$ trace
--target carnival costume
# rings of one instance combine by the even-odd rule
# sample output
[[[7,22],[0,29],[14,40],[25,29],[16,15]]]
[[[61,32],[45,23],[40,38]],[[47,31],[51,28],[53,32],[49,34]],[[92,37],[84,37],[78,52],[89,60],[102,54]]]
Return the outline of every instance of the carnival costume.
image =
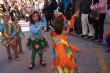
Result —
[[[15,44],[16,42],[17,37],[15,36],[16,34],[16,30],[15,26],[11,23],[5,24],[1,23],[0,26],[0,31],[2,34],[2,44],[6,46],[8,46],[12,44]],[[9,37],[11,34],[12,38],[10,40]]]
[[[10,18],[9,13],[4,13],[3,16],[4,23],[0,23],[0,31],[2,35],[2,45],[4,45],[7,51],[8,56],[8,60],[11,61],[12,60],[10,48],[11,50],[11,47],[14,52],[15,56],[15,60],[18,61],[19,61],[19,58],[18,53],[16,47],[17,40],[16,33],[16,28],[10,21],[9,23]],[[6,24],[5,22],[6,19]]]
[[[58,35],[53,31],[52,30],[51,34],[50,34],[53,40],[52,51],[53,64],[52,71],[53,69],[53,73],[78,73],[78,70],[77,70],[73,68],[71,70],[71,65],[73,67],[74,66],[75,68],[76,64],[76,59],[74,53],[73,55],[74,50],[75,52],[79,52],[79,49],[69,43],[68,36],[64,35]],[[75,16],[73,16],[71,20],[70,25],[69,24],[69,23],[63,15],[62,15],[64,19],[64,25],[65,23],[67,24],[63,26],[65,27],[63,28],[69,28],[67,27],[71,28],[74,27],[75,18]],[[56,17],[60,16],[62,14],[60,12],[56,11],[54,12]],[[74,21],[72,21],[73,19]]]
[[[18,24],[14,26],[16,26],[16,33],[17,31],[16,35],[18,38],[18,40],[20,40],[25,36],[22,30],[20,25]]]
[[[77,66],[75,65],[76,61],[75,56],[72,51],[74,51],[78,52],[79,50],[79,49],[69,44],[68,39],[68,37],[67,36],[57,35],[56,34],[56,38],[55,42],[53,50],[52,48],[52,52],[53,62],[54,60],[53,65],[53,73],[78,73],[78,71],[74,69],[69,68],[72,66]]]
[[[30,38],[28,38],[27,43],[27,48],[28,48],[32,50],[31,60],[31,64],[34,64],[35,62],[36,53],[38,53],[39,54],[40,62],[41,63],[43,59],[43,53],[42,49],[46,48],[47,46],[48,48],[48,45],[45,39],[42,35],[41,31],[43,26],[45,26],[46,22],[46,20],[44,17],[43,20],[35,23],[36,24],[30,24],[29,29],[30,27]]]

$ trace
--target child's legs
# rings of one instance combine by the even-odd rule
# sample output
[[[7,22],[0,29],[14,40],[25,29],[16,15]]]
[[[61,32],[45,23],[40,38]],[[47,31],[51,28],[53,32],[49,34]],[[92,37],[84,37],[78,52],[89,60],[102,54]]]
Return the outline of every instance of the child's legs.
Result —
[[[6,48],[6,52],[7,50],[8,57],[11,57],[10,45],[9,46],[5,46]]]
[[[34,64],[37,51],[34,49],[32,49],[31,61],[32,64]]]
[[[23,51],[22,48],[21,40],[19,40],[18,43],[19,48],[19,52],[22,52]]]
[[[16,42],[16,46],[15,46],[17,50],[18,51],[19,51],[18,44],[18,42]]]
[[[44,60],[43,59],[43,53],[44,52],[40,51],[38,52],[40,61]]]
[[[11,48],[13,49],[15,56],[16,57],[18,57],[18,49],[17,49],[15,44],[11,44]]]

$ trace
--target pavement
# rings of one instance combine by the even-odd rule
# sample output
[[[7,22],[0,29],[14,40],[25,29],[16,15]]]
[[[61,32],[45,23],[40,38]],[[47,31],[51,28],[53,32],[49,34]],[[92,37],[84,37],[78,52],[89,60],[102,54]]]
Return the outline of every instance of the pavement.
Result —
[[[106,11],[106,17],[105,22],[106,24],[110,24],[110,9]]]
[[[91,40],[86,39],[73,35],[69,35],[70,39],[70,41],[73,45],[77,46],[80,50],[80,53],[75,53],[77,58],[77,64],[79,72],[80,73],[110,73],[110,53],[107,53],[106,50],[107,48],[105,42],[101,44],[95,42],[89,41]],[[26,40],[29,36],[29,26],[27,22],[23,21],[19,21],[19,23],[22,27],[22,29],[25,34],[25,38],[22,39],[22,43],[24,54],[19,54],[20,56],[20,61],[16,61],[14,60],[10,62],[7,62],[7,55],[6,50],[1,44],[0,47],[0,73],[52,73],[51,70],[52,61],[51,54],[51,49],[48,49],[47,52],[44,53],[44,59],[47,63],[47,66],[45,67],[41,67],[39,64],[39,59],[37,54],[36,59],[35,63],[36,61],[35,65],[36,63],[36,65],[34,69],[30,71],[28,68],[28,66],[30,62],[31,55],[31,51],[26,48]],[[51,37],[49,36],[49,32],[47,32],[43,33],[43,34],[48,41],[49,45],[53,44],[52,43]],[[105,24],[105,34],[108,31],[110,31],[110,26],[109,24]],[[13,54],[12,55],[13,57]]]

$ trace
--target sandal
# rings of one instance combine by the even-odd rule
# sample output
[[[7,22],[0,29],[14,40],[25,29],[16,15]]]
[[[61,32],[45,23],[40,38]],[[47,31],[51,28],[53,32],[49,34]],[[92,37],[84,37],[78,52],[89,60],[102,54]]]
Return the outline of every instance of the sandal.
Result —
[[[43,60],[41,60],[40,63],[41,66],[46,66],[46,62]]]
[[[16,61],[20,61],[19,57],[17,55],[15,58]]]
[[[8,61],[9,63],[12,59],[12,57],[8,57]]]
[[[31,63],[29,66],[29,69],[32,70],[35,66],[36,65]]]

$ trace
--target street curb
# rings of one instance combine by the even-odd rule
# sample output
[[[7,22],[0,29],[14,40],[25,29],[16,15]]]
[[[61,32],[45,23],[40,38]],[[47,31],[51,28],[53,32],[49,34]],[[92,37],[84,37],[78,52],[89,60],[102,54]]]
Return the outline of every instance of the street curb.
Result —
[[[86,41],[91,42],[95,44],[100,46],[108,48],[107,47],[107,46],[105,42],[104,41],[101,43],[96,42],[88,39],[86,38],[80,37],[82,36],[75,34],[77,33],[71,32],[68,34],[71,35],[75,37]]]

